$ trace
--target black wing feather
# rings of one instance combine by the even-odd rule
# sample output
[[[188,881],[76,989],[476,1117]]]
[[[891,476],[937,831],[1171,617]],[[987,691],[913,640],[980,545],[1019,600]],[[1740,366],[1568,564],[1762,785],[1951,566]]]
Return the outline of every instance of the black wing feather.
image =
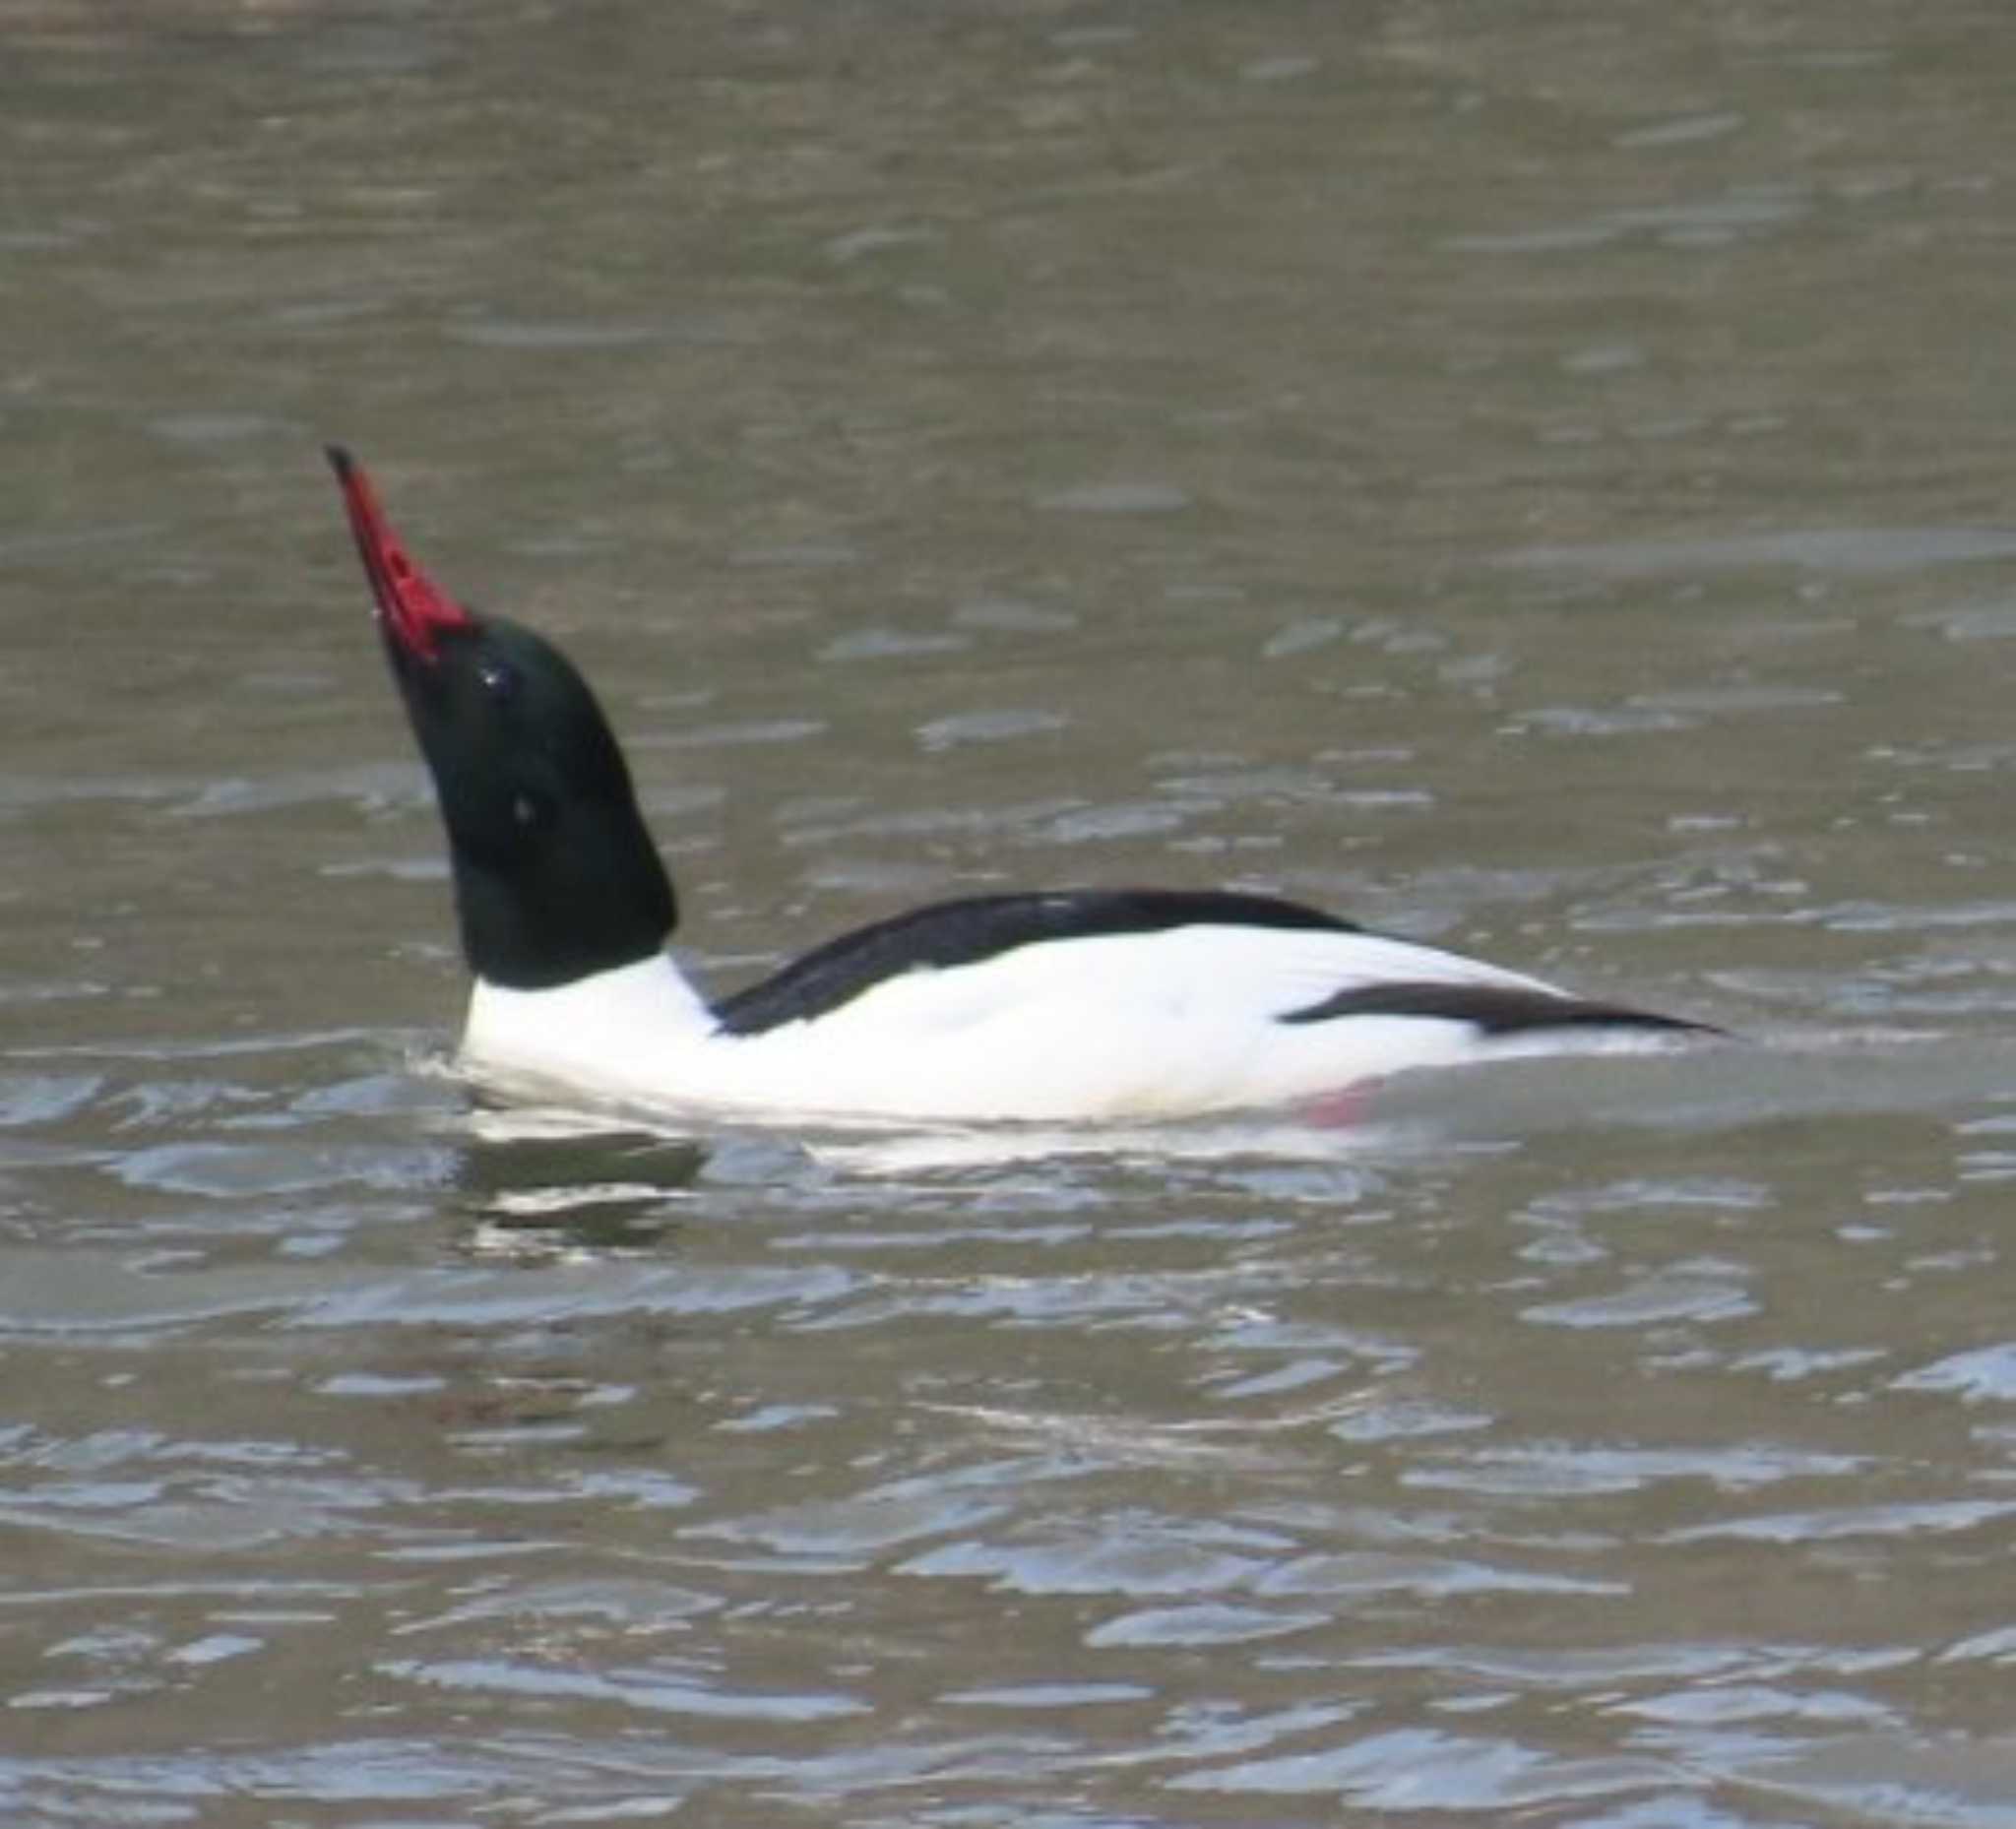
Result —
[[[1348,988],[1307,1007],[1283,1014],[1277,1020],[1292,1024],[1309,1024],[1355,1016],[1384,1015],[1468,1022],[1485,1037],[1502,1037],[1526,1032],[1569,1028],[1600,1028],[1717,1034],[1712,1026],[1623,1006],[1513,986],[1426,981],[1388,981]]]
[[[914,970],[966,966],[1033,943],[1160,931],[1199,924],[1355,932],[1363,929],[1324,912],[1279,898],[1228,891],[1197,892],[1135,889],[1067,891],[976,897],[932,904],[844,934],[716,1006],[722,1031],[746,1036],[834,1011],[879,982]]]

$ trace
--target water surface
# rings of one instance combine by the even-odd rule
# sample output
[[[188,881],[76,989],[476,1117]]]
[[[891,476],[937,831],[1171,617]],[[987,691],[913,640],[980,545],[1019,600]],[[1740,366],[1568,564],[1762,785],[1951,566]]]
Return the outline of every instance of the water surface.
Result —
[[[5,621],[0,1103],[0,1816],[11,1824],[845,1823],[1037,1826],[1480,1820],[1655,1829],[2016,1821],[2015,1304],[2016,868],[2006,845],[2011,730],[2010,50],[1993,9],[1498,7],[155,5],[116,9],[0,5],[0,617]],[[681,888],[695,969],[724,989],[823,936],[926,896],[1051,882],[1258,886],[1745,1033],[1731,1050],[1398,1083],[1347,1133],[1213,1125],[1137,1137],[661,1136],[476,1109],[440,1066],[462,996],[433,810],[381,669],[319,442],[355,445],[422,556],[455,590],[554,631],[605,690]]]

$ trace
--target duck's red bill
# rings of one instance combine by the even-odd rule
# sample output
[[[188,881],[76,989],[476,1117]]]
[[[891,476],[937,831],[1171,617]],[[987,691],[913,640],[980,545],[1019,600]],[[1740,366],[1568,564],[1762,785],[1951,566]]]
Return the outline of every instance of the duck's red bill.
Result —
[[[413,564],[386,519],[365,472],[344,448],[330,445],[326,451],[339,479],[355,542],[375,599],[378,617],[401,651],[416,660],[432,662],[443,634],[473,628],[473,618]]]

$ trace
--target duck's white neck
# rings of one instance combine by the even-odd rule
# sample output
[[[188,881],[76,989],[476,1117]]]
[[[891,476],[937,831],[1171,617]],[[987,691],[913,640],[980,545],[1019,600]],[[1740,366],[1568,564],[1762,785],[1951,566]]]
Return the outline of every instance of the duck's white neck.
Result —
[[[580,1068],[593,1080],[597,1066],[631,1057],[647,1040],[660,1043],[704,1037],[717,1027],[712,1009],[667,954],[661,954],[545,990],[515,989],[475,979],[462,1044],[463,1058],[474,1067],[545,1073]]]

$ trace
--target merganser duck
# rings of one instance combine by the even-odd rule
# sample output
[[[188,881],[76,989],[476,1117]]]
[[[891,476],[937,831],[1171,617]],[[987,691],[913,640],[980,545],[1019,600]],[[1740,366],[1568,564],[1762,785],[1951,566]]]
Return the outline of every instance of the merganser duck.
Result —
[[[1226,890],[1092,889],[980,896],[932,904],[844,934],[725,1000],[710,1003],[664,951],[678,913],[672,886],[641,816],[623,753],[589,684],[554,646],[519,623],[464,608],[415,567],[386,519],[364,472],[344,449],[330,447],[387,655],[434,786],[448,835],[463,949],[475,981],[459,1058],[475,1079],[503,1090],[701,1116],[840,1121],[1151,1121],[1255,1107],[1333,1108],[1360,1084],[1405,1070],[1568,1046],[1651,1044],[1711,1032],[1706,1025],[1575,995],[1530,977],[1369,930],[1293,901]]]

